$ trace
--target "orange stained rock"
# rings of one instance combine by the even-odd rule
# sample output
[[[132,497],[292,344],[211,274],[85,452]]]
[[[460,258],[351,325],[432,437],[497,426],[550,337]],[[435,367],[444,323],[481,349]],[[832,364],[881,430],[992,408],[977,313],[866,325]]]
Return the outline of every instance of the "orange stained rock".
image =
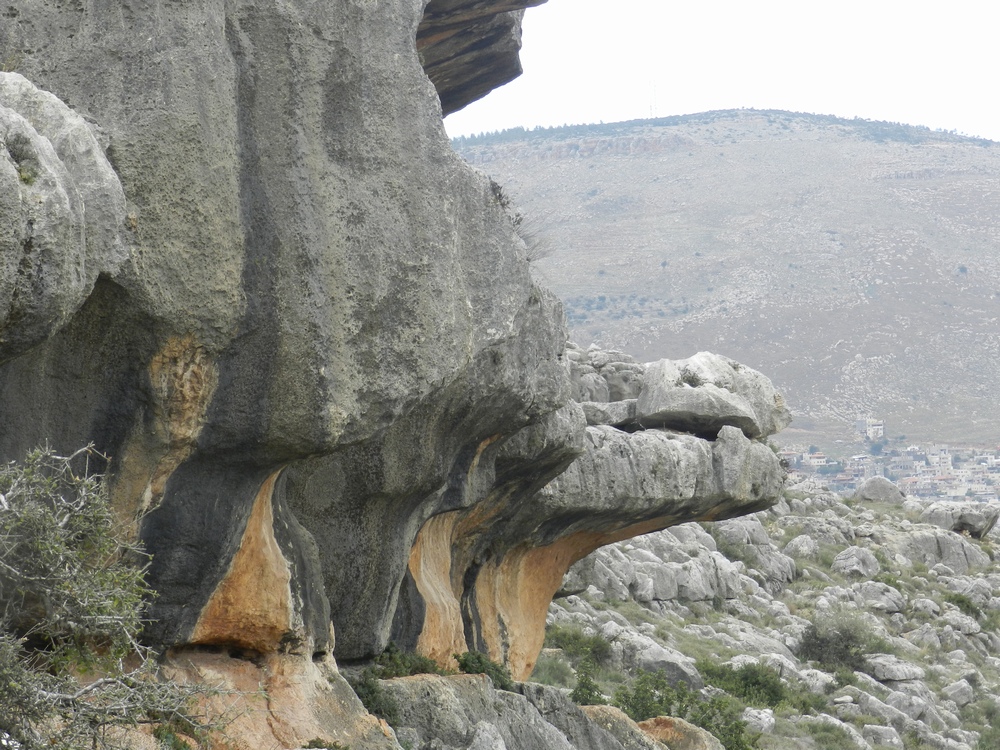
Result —
[[[514,679],[522,680],[530,676],[543,644],[547,609],[565,574],[575,562],[601,546],[666,527],[676,519],[664,516],[606,532],[581,531],[539,548],[523,544],[507,551],[499,560],[485,562],[476,579],[477,626],[492,659],[508,664]],[[484,503],[465,511],[453,511],[430,518],[419,531],[410,555],[409,570],[424,601],[425,615],[416,650],[446,667],[454,667],[453,654],[467,651],[461,605],[464,574],[471,564],[475,540],[490,528],[504,503],[496,503],[487,508]]]
[[[337,741],[342,747],[361,746],[375,750],[391,750],[399,746],[390,738],[391,732],[380,720],[368,713],[339,673],[331,656],[317,664],[308,655],[270,654],[253,661],[231,658],[227,654],[185,649],[168,652],[163,671],[169,679],[184,684],[205,684],[221,692],[201,699],[200,711],[207,717],[221,719],[225,726],[218,734],[209,734],[204,745],[211,750],[272,750],[302,747],[312,739],[321,738],[334,747]]]
[[[451,578],[452,546],[455,524],[458,520],[458,512],[451,512],[430,518],[421,528],[410,553],[409,569],[425,605],[425,619],[417,642],[417,651],[447,668],[456,668],[452,655],[466,651],[460,607],[460,590],[456,592]]]
[[[573,564],[601,546],[665,528],[675,521],[669,517],[660,517],[619,529],[602,532],[580,531],[546,546],[517,548],[506,555],[490,576],[480,575],[481,589],[477,584],[477,596],[485,641],[489,644],[491,659],[504,656],[514,679],[526,680],[533,670],[544,641],[546,617],[549,605],[565,574]],[[486,601],[494,602],[495,618],[487,617],[484,611]],[[501,633],[506,630],[506,639]]]
[[[138,432],[127,444],[123,454],[122,467],[115,478],[113,496],[115,507],[124,523],[133,524],[137,517],[155,508],[161,500],[168,479],[181,463],[191,455],[205,422],[205,416],[218,382],[217,368],[207,352],[192,335],[170,337],[150,361],[148,371],[152,394],[153,430]]]
[[[662,743],[672,750],[716,750],[723,747],[720,742],[706,731],[680,718],[661,716],[639,722],[637,726],[648,736]]]
[[[239,548],[233,558],[228,571],[201,612],[192,636],[192,643],[236,646],[264,653],[276,652],[283,637],[293,629],[293,616],[290,569],[273,534],[272,494],[275,482],[280,474],[280,469],[265,480],[258,493]]]

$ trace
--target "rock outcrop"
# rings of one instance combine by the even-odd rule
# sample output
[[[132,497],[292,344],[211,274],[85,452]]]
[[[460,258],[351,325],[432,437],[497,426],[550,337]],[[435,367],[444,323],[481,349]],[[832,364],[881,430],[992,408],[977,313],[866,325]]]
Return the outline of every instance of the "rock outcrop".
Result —
[[[449,114],[480,98],[492,90],[514,79],[522,72],[518,55],[521,45],[521,22],[524,8],[542,4],[547,0],[431,0],[426,4],[416,38],[416,43],[422,65],[438,91],[444,115]]]
[[[720,683],[712,683],[705,668],[679,652],[697,653],[712,666],[765,668],[777,673],[789,694],[811,696],[812,706],[800,716],[749,705],[742,714],[749,727],[774,736],[774,746],[807,746],[816,723],[841,736],[836,747],[902,747],[901,737],[914,737],[928,747],[970,750],[993,745],[978,740],[989,729],[1000,668],[994,649],[1000,646],[1000,572],[988,554],[997,532],[980,541],[912,519],[921,512],[894,502],[865,503],[841,498],[809,481],[785,489],[784,498],[767,511],[718,524],[687,524],[599,549],[573,567],[547,616],[554,629],[609,641],[604,668],[619,671],[627,678],[646,668],[664,669],[674,685],[681,681],[698,690],[704,678],[703,695],[717,694]],[[855,531],[849,536],[841,531],[800,544],[802,528],[818,529],[835,518]],[[673,656],[674,664],[649,665],[634,657],[636,644]],[[793,557],[793,578],[782,581],[773,576],[774,559]],[[567,659],[565,651],[552,647],[544,652],[545,675],[559,675],[552,665]],[[850,664],[838,660],[837,649],[849,645],[857,656]],[[915,500],[923,509],[953,505],[958,513],[964,504]],[[988,515],[996,505],[984,504],[980,511]]]
[[[570,565],[602,545],[690,520],[726,518],[767,507],[779,494],[783,471],[762,439],[788,422],[783,400],[761,374],[713,354],[643,366],[620,354],[567,346],[561,305],[531,280],[525,251],[498,186],[454,156],[440,117],[515,75],[520,11],[538,2],[455,0],[267,4],[255,2],[151,3],[140,10],[11,0],[4,12],[0,47],[22,74],[0,72],[0,460],[15,460],[39,442],[67,451],[90,442],[105,454],[114,507],[152,555],[148,640],[174,658],[211,653],[189,674],[254,673],[245,663],[266,664],[284,687],[273,692],[313,712],[283,730],[280,701],[268,703],[257,728],[284,746],[331,734],[346,685],[327,660],[368,660],[390,640],[445,662],[466,649],[484,650],[525,678],[541,648],[547,608]],[[361,721],[352,741],[362,746],[371,727]]]

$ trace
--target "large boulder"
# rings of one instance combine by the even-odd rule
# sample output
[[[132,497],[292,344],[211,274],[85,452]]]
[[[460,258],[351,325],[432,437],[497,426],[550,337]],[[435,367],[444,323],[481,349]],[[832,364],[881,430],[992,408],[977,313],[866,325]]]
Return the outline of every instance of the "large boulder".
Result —
[[[584,711],[593,722],[616,737],[621,744],[624,750],[670,750],[667,746],[659,742],[646,733],[622,711],[616,707],[604,705],[582,707]]]
[[[80,115],[50,93],[41,90],[17,73],[0,72],[0,275],[0,364],[21,354],[61,330],[89,297],[100,274],[115,275],[125,260],[126,210],[123,189],[103,150],[96,130]]]
[[[851,546],[838,553],[834,559],[831,568],[833,572],[846,575],[870,578],[879,572],[880,564],[872,552],[864,548],[856,546]]]
[[[790,422],[791,416],[783,400],[768,379],[756,371],[723,357],[702,351],[689,359],[679,361],[663,360],[647,365],[636,409],[636,422],[644,427],[663,427],[714,436],[725,425],[737,427],[750,437],[760,437],[776,433]]]
[[[1000,516],[1000,503],[942,502],[931,503],[921,514],[922,521],[959,533],[966,534],[976,539],[982,539],[992,530]]]
[[[896,505],[902,505],[905,500],[905,496],[891,480],[881,477],[872,477],[865,480],[857,489],[854,495],[854,499],[864,502],[881,502]]]
[[[870,654],[866,659],[868,673],[877,680],[881,682],[897,682],[923,679],[926,671],[921,667],[889,654]]]
[[[714,736],[707,731],[680,718],[666,717],[655,717],[638,723],[639,728],[648,735],[663,744],[671,750],[724,750],[722,743]]]
[[[399,708],[399,716],[395,723],[400,739],[415,747],[429,747],[432,740],[452,750],[478,750],[485,748],[545,747],[554,750],[577,750],[559,730],[545,720],[534,705],[522,695],[496,689],[485,675],[462,675],[447,677],[432,675],[416,675],[380,682],[382,690],[394,699]]]
[[[910,560],[920,562],[931,568],[939,564],[944,565],[954,573],[961,575],[983,568],[990,563],[990,558],[983,550],[962,536],[940,528],[928,525],[918,525],[905,530],[887,532],[885,536],[885,545],[893,554],[900,554]]]

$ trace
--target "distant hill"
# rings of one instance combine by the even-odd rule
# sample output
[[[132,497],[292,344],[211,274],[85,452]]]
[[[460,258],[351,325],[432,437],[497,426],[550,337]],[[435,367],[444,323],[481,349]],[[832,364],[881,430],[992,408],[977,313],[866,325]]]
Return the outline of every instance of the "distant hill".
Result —
[[[1000,441],[1000,144],[917,127],[776,111],[733,110],[614,124],[511,131],[454,140],[456,151],[501,183],[531,228],[527,239],[549,253],[533,263],[546,284],[563,298],[572,335],[578,343],[620,348],[644,359],[684,357],[707,348],[759,368],[783,389],[797,417],[786,438],[845,437],[859,413],[884,419],[892,437],[959,443]]]

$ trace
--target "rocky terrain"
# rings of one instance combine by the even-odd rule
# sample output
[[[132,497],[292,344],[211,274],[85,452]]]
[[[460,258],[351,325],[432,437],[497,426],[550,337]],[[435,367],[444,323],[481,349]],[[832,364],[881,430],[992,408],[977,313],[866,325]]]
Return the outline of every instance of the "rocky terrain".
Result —
[[[516,75],[521,12],[534,1],[436,0],[148,3],[141,8],[10,0],[0,33],[0,461],[16,461],[43,443],[65,456],[90,455],[74,471],[102,474],[121,530],[150,557],[142,639],[158,656],[159,677],[220,691],[203,708],[230,717],[223,736],[204,739],[214,748],[401,747],[391,728],[367,711],[339,670],[363,670],[392,649],[449,670],[467,659],[493,659],[520,680],[532,673],[543,642],[547,609],[570,566],[603,545],[685,522],[735,517],[771,506],[780,495],[784,471],[766,440],[791,419],[785,401],[763,373],[710,352],[644,364],[620,352],[569,345],[562,306],[531,275],[529,254],[502,188],[453,153],[441,116]],[[48,727],[29,721],[0,729],[22,740]],[[420,742],[451,744],[443,726],[422,732]],[[473,698],[439,717],[476,715]],[[13,644],[31,628],[29,615],[18,613]],[[32,692],[41,703],[82,700]],[[482,677],[461,683],[485,696]],[[597,731],[574,709],[582,733]],[[13,605],[0,585],[0,613]]]
[[[700,688],[712,679],[697,672],[700,665],[763,665],[779,675],[790,691],[777,705],[748,706],[743,717],[759,733],[762,748],[992,748],[996,742],[997,691],[1000,681],[1000,567],[994,559],[994,526],[1000,506],[943,502],[929,504],[907,499],[886,479],[872,479],[853,498],[842,498],[809,481],[786,488],[783,500],[769,510],[748,517],[708,524],[686,524],[601,549],[573,567],[549,613],[550,633],[565,641],[567,628],[598,636],[611,644],[602,675],[608,693],[639,670],[661,669]],[[556,665],[571,661],[562,649],[543,651],[541,675],[565,675]],[[815,729],[818,723],[838,729],[831,740]],[[840,649],[846,644],[857,647],[854,666]],[[803,694],[813,699],[807,710],[792,697]]]
[[[997,746],[996,716],[1000,715],[1000,562],[994,560],[999,505],[908,500],[888,479],[869,479],[853,498],[840,497],[810,480],[787,486],[775,507],[743,518],[707,523],[689,523],[603,547],[574,565],[548,611],[547,645],[530,679],[499,691],[485,676],[421,674],[381,681],[384,692],[399,704],[393,722],[398,738],[413,750],[540,747],[585,750],[593,748],[832,750],[987,750]],[[615,706],[585,704],[616,701],[652,672],[706,700],[726,700],[739,711],[743,734],[723,733],[719,724],[702,723],[726,742],[683,720],[661,718],[637,724]],[[597,689],[582,699],[572,689],[589,677]]]
[[[887,436],[955,443],[991,441],[999,412],[991,393],[998,376],[998,231],[995,219],[1000,185],[1000,149],[992,142],[901,125],[776,111],[738,110],[623,123],[508,132],[455,140],[456,149],[471,163],[493,176],[522,213],[538,276],[564,300],[572,337],[582,344],[612,345],[645,360],[685,357],[702,348],[722,353],[770,374],[797,414],[788,438],[829,447],[832,438],[845,439],[859,413],[886,420]]]

